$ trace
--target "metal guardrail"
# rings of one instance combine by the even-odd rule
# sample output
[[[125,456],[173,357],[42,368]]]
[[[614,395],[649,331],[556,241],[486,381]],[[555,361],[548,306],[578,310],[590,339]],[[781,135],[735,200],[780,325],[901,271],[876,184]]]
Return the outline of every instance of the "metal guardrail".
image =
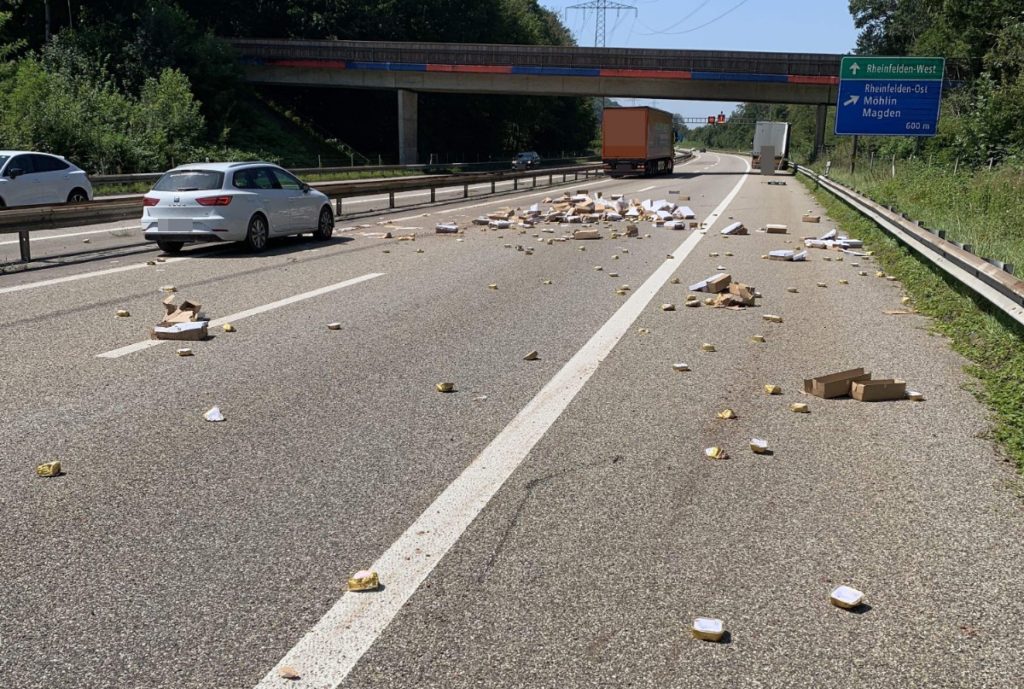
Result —
[[[1012,266],[978,256],[971,252],[971,247],[947,240],[944,232],[935,231],[909,219],[894,208],[884,206],[823,175],[819,175],[805,166],[796,166],[798,172],[810,178],[849,206],[872,220],[889,234],[1019,323],[1024,325],[1024,282],[1012,274]]]
[[[336,215],[341,215],[343,199],[385,193],[389,194],[389,208],[395,208],[395,194],[404,191],[430,190],[430,202],[435,202],[437,189],[463,187],[463,198],[469,198],[469,186],[490,182],[492,194],[498,182],[512,180],[514,190],[519,188],[519,180],[532,179],[532,187],[536,187],[538,178],[548,177],[549,185],[554,183],[555,177],[561,176],[563,184],[572,176],[574,180],[582,176],[586,179],[601,173],[602,165],[598,163],[557,168],[538,168],[533,170],[410,176],[402,177],[314,183],[309,186],[325,194],[336,202]],[[98,199],[85,204],[46,205],[7,209],[0,212],[0,234],[18,233],[21,262],[31,262],[30,232],[141,218],[143,194]]]

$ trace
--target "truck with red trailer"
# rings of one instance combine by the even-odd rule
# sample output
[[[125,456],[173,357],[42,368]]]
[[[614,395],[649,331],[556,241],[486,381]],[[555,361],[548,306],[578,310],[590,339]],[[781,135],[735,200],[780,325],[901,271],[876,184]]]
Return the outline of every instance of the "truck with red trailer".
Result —
[[[608,176],[640,175],[644,176],[669,174],[673,171],[674,157],[673,117],[671,113],[649,107],[608,107],[603,110],[602,137],[602,155],[604,171]]]

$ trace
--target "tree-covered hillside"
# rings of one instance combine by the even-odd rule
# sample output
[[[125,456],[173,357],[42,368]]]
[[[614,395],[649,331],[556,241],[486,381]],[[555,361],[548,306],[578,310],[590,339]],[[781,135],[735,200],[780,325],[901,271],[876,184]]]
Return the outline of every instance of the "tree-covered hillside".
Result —
[[[315,164],[317,155],[332,161],[366,160],[350,151],[393,158],[397,147],[397,100],[391,92],[254,88],[245,83],[231,50],[221,37],[309,38],[545,44],[570,45],[573,39],[555,15],[532,0],[146,0],[74,0],[70,1],[12,0],[0,16],[0,138],[2,147],[48,150],[69,156],[93,172],[157,170],[190,158],[266,157],[292,164]],[[420,101],[421,153],[458,154],[473,157],[503,156],[523,147],[549,153],[585,149],[594,136],[596,118],[588,99],[463,96],[424,93]]]

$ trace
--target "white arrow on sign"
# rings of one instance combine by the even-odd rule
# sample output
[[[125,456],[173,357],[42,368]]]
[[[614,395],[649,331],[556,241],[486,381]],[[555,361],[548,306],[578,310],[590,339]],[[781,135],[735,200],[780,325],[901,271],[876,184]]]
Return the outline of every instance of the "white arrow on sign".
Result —
[[[859,100],[860,96],[858,95],[850,95],[848,99],[842,104],[845,106],[852,105],[856,105]]]
[[[850,66],[850,70],[853,75],[856,75],[860,69],[860,68],[859,64],[855,62]]]

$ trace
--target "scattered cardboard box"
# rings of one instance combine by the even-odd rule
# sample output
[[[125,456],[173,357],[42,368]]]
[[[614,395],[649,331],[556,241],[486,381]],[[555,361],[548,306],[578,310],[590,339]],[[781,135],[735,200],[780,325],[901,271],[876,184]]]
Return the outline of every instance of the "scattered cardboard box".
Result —
[[[806,214],[802,216],[802,222],[807,223],[820,223],[820,215]]]
[[[724,273],[719,273],[694,284],[689,287],[689,291],[700,292],[719,293],[728,290],[729,286],[732,282],[731,275]]]
[[[769,234],[788,234],[788,226],[784,224],[774,224],[770,223],[765,225],[765,232]]]
[[[601,235],[598,230],[586,229],[581,229],[573,231],[573,239],[578,240],[591,240],[600,239]]]
[[[856,368],[849,370],[804,380],[804,392],[825,399],[849,396],[851,391],[851,385],[855,382],[870,380],[871,374],[862,368]]]
[[[747,235],[747,229],[742,222],[735,222],[725,227],[721,232],[722,235],[736,236]]]
[[[874,380],[854,381],[851,385],[850,396],[857,400],[866,402],[899,400],[906,398],[906,381],[890,379]]]

